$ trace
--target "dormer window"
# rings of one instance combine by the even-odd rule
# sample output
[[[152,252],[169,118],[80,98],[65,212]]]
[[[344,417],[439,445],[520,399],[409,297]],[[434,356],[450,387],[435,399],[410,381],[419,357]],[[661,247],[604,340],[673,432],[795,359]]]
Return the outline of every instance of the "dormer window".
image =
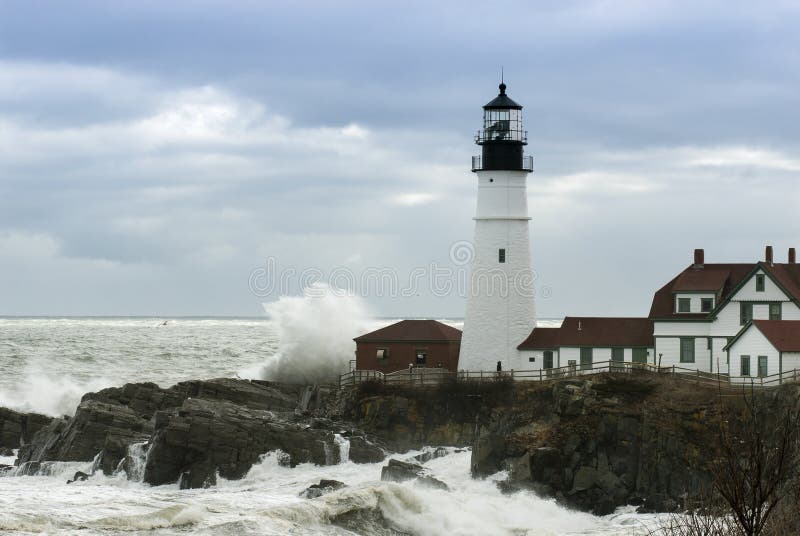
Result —
[[[704,312],[708,312],[712,311],[714,303],[714,302],[713,298],[701,298],[701,311]]]
[[[677,308],[677,312],[682,313],[689,313],[691,309],[691,302],[690,298],[678,298]]]

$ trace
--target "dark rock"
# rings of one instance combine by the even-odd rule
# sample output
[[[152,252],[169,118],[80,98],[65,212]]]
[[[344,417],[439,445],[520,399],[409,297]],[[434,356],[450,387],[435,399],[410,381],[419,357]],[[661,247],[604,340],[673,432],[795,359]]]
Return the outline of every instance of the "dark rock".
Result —
[[[14,468],[13,466],[5,464],[0,464],[0,476],[3,476],[13,470]]]
[[[27,462],[19,464],[15,474],[18,476],[34,476],[40,471],[41,467],[41,462]]]
[[[188,473],[186,486],[205,485],[216,471],[225,479],[236,479],[244,476],[261,455],[271,451],[280,450],[288,455],[290,465],[309,462],[321,465],[335,462],[333,451],[338,452],[331,431],[314,429],[309,426],[283,421],[272,412],[252,409],[224,401],[196,399],[186,399],[180,409],[157,413],[155,417],[156,429],[152,438],[144,474],[144,482],[158,485],[177,481],[183,473]]]
[[[449,450],[442,447],[434,449],[427,449],[423,452],[413,457],[413,459],[420,463],[425,463],[431,460],[438,458],[443,457],[449,454]]]
[[[363,436],[350,436],[349,439],[350,446],[349,451],[349,460],[355,463],[377,463],[384,460],[386,456],[386,452],[382,447]]]
[[[91,476],[81,471],[77,471],[79,472],[76,472],[72,480],[67,480],[66,484],[70,484],[74,482],[85,481]]]
[[[381,481],[388,481],[401,482],[412,479],[425,474],[425,470],[421,465],[414,463],[402,461],[395,459],[390,459],[387,465],[382,468],[381,475]]]
[[[648,513],[671,512],[678,512],[682,509],[679,501],[664,494],[658,493],[645,497],[641,505],[637,509],[637,513]]]
[[[208,488],[216,484],[216,469],[210,460],[206,459],[199,463],[194,464],[186,471],[181,473],[178,480],[180,489],[189,489]]]
[[[401,482],[413,479],[417,479],[418,482],[426,486],[440,489],[449,490],[448,486],[439,480],[431,476],[425,468],[418,464],[394,459],[390,459],[387,465],[382,468],[381,475],[381,480],[386,481]]]
[[[15,455],[13,449],[5,447],[0,447],[0,456],[6,457],[10,457]]]
[[[299,496],[310,499],[316,498],[324,494],[346,487],[346,485],[339,481],[326,479],[322,479],[319,483],[313,484],[301,492]]]
[[[102,452],[101,469],[108,474],[112,473],[125,455],[128,445],[149,435],[152,429],[152,425],[129,407],[88,398],[79,405],[73,418],[55,420],[36,434],[31,443],[23,446],[19,453],[19,464],[31,461],[92,461],[98,453]]]
[[[52,421],[52,417],[49,417],[34,413],[23,413],[5,408],[0,408],[0,448],[16,449],[26,443],[30,442],[34,435],[43,427]]]

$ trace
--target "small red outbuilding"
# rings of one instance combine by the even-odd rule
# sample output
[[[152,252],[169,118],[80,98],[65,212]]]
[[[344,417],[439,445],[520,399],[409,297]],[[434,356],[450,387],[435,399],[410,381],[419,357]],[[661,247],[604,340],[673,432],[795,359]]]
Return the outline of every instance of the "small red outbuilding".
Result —
[[[356,338],[356,370],[377,370],[385,373],[408,369],[410,363],[416,367],[441,368],[452,371],[457,371],[462,331],[434,320],[404,320]]]

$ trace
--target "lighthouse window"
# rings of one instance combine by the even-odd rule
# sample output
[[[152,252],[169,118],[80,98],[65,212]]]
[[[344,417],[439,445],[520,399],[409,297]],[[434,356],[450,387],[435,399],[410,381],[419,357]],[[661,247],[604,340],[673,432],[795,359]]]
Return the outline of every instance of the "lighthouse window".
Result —
[[[498,260],[499,258],[499,263],[505,263],[506,261],[506,250],[504,249],[499,249]]]

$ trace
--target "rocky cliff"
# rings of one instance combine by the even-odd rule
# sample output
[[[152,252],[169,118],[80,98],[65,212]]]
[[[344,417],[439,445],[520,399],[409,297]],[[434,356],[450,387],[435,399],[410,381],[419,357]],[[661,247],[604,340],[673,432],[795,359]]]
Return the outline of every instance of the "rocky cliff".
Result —
[[[472,446],[472,475],[478,479],[505,470],[504,491],[531,489],[578,509],[604,515],[620,505],[635,504],[647,511],[679,510],[705,494],[711,484],[713,462],[719,455],[719,425],[736,419],[743,406],[743,391],[647,373],[606,374],[541,383],[512,382],[504,380],[475,383],[453,382],[422,388],[367,383],[349,390],[227,379],[184,382],[166,389],[150,383],[132,384],[85,395],[74,416],[55,419],[0,410],[0,440],[18,450],[19,474],[32,474],[49,461],[96,461],[96,468],[109,474],[120,470],[154,485],[177,481],[186,488],[213,485],[217,476],[240,479],[264,453],[280,449],[282,463],[291,466],[301,463],[330,464],[339,462],[342,437],[348,438],[350,461],[379,462],[386,454],[427,446]],[[800,388],[794,385],[756,392],[755,402],[776,411],[797,405]]]
[[[315,413],[331,394],[331,389],[231,379],[183,382],[165,390],[152,383],[131,384],[85,395],[73,416],[53,419],[21,444],[17,461],[21,474],[34,474],[43,464],[54,461],[95,461],[97,469],[109,474],[121,470],[130,473],[137,465],[131,458],[132,448],[138,446],[140,452],[146,452],[142,477],[145,482],[155,484],[178,482],[185,488],[201,487],[213,484],[218,474],[226,478],[240,478],[267,452],[281,450],[283,462],[292,466],[301,463],[331,464],[339,461],[339,449],[336,434],[348,435],[350,443],[349,456],[355,463],[383,460],[385,451],[349,425],[317,417]]]
[[[737,418],[747,391],[700,383],[688,379],[642,373],[598,375],[587,379],[566,379],[542,384],[499,381],[481,385],[445,385],[425,390],[369,385],[356,392],[344,415],[399,450],[426,444],[472,445],[472,473],[479,478],[507,470],[507,479],[501,484],[505,490],[531,489],[581,510],[604,515],[625,504],[639,505],[641,511],[676,511],[707,494],[712,481],[712,463],[719,451],[719,428],[721,419]],[[798,404],[798,386],[785,387],[755,392],[755,402],[777,410]]]

